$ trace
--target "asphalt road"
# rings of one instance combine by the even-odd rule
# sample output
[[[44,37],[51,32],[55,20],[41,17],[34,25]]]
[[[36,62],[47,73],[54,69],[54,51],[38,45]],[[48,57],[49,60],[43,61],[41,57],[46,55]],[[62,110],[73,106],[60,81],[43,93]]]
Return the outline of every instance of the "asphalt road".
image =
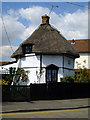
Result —
[[[89,105],[89,99],[87,98],[84,98],[80,99],[76,99],[60,100],[47,100],[39,101],[23,102],[3,102],[2,105],[2,112],[0,112],[0,115],[2,115],[2,118],[87,118],[88,120],[88,117],[90,110],[88,110],[90,106]],[[12,120],[14,119],[9,119]]]
[[[56,110],[44,111],[30,112],[25,112],[11,113],[6,113],[2,114],[2,117],[5,118],[88,118],[88,108],[84,108],[80,109],[76,109],[62,110]]]
[[[73,108],[84,107],[88,106],[88,100],[90,99],[86,98],[82,98],[84,99],[75,99],[61,100],[46,100],[38,101],[24,102],[3,102],[2,105],[2,111],[3,113],[8,112],[14,112],[19,111],[17,112],[23,111],[21,112],[25,111],[23,112],[27,111],[44,110],[42,111],[47,110],[57,110],[69,108]]]

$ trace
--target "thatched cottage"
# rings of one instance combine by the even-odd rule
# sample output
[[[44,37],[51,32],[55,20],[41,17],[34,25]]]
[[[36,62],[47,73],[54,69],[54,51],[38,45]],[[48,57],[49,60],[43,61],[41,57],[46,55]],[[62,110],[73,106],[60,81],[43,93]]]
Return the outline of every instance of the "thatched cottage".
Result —
[[[30,37],[25,40],[13,54],[11,57],[16,59],[17,62],[9,65],[10,64],[3,66],[7,68],[12,66],[13,67],[20,67],[25,69],[31,72],[28,74],[28,78],[29,78],[27,83],[20,83],[29,85],[31,83],[39,83],[56,82],[60,82],[60,79],[64,77],[66,74],[73,75],[74,73],[74,60],[79,57],[79,55],[71,45],[58,30],[53,27],[49,24],[49,18],[47,15],[43,15],[45,16],[42,16],[42,23],[33,33]]]

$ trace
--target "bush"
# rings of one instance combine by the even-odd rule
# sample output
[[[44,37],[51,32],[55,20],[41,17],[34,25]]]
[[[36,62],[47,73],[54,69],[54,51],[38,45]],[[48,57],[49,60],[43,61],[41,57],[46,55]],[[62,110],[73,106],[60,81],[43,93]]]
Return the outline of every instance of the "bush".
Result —
[[[65,77],[61,79],[61,82],[74,83],[74,77],[69,75],[66,75]]]
[[[86,68],[82,69],[80,69],[80,73],[76,74],[74,76],[66,75],[63,79],[62,77],[61,82],[74,83],[90,83],[90,80],[89,73],[88,73]]]
[[[16,68],[18,69],[10,67],[9,70],[9,74],[5,75],[7,74],[2,75],[2,80],[0,80],[0,84],[5,85],[11,85],[13,81],[13,85],[16,85],[19,81],[21,78],[21,81],[25,82],[23,81],[27,82],[28,78],[28,75],[26,75],[30,72],[28,71],[26,71],[22,68]]]
[[[9,81],[4,80],[6,79],[1,79],[0,81],[0,85],[9,85]]]
[[[82,69],[80,69],[80,73],[75,75],[75,81],[73,82],[80,83],[90,83],[90,80],[89,73],[88,73],[86,68]]]

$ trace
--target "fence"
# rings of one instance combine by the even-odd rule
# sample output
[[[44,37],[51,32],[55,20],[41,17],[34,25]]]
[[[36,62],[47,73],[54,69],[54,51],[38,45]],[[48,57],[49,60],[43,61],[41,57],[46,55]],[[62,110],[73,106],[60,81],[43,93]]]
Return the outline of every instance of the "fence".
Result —
[[[2,101],[26,101],[30,99],[30,87],[26,86],[12,86],[8,85],[10,86],[5,85],[7,86],[3,85],[2,88]]]
[[[29,86],[2,86],[2,100],[5,101],[25,101],[40,100],[44,100],[59,99],[65,99],[80,98],[88,98],[90,97],[89,90],[90,84],[86,83],[64,83],[60,82],[62,83],[57,83],[41,84],[32,84]]]
[[[84,83],[64,83],[60,82],[62,83],[55,83],[43,84],[39,84],[33,85],[32,83],[31,87],[30,91],[31,89],[31,100],[46,99],[66,99],[79,98],[83,98],[87,97],[86,98],[90,97],[89,92],[89,90],[88,90],[90,86],[90,84]]]

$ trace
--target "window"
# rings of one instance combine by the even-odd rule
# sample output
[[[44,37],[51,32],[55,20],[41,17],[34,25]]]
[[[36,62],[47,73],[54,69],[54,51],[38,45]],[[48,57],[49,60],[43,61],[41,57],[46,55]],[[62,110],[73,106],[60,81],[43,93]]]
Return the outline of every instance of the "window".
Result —
[[[23,49],[24,53],[24,54],[28,54],[32,52],[32,45],[24,45]]]
[[[54,65],[49,65],[51,66],[46,67],[46,82],[57,82],[58,71],[58,67]]]
[[[71,43],[71,44],[75,44],[75,40],[73,39]]]

